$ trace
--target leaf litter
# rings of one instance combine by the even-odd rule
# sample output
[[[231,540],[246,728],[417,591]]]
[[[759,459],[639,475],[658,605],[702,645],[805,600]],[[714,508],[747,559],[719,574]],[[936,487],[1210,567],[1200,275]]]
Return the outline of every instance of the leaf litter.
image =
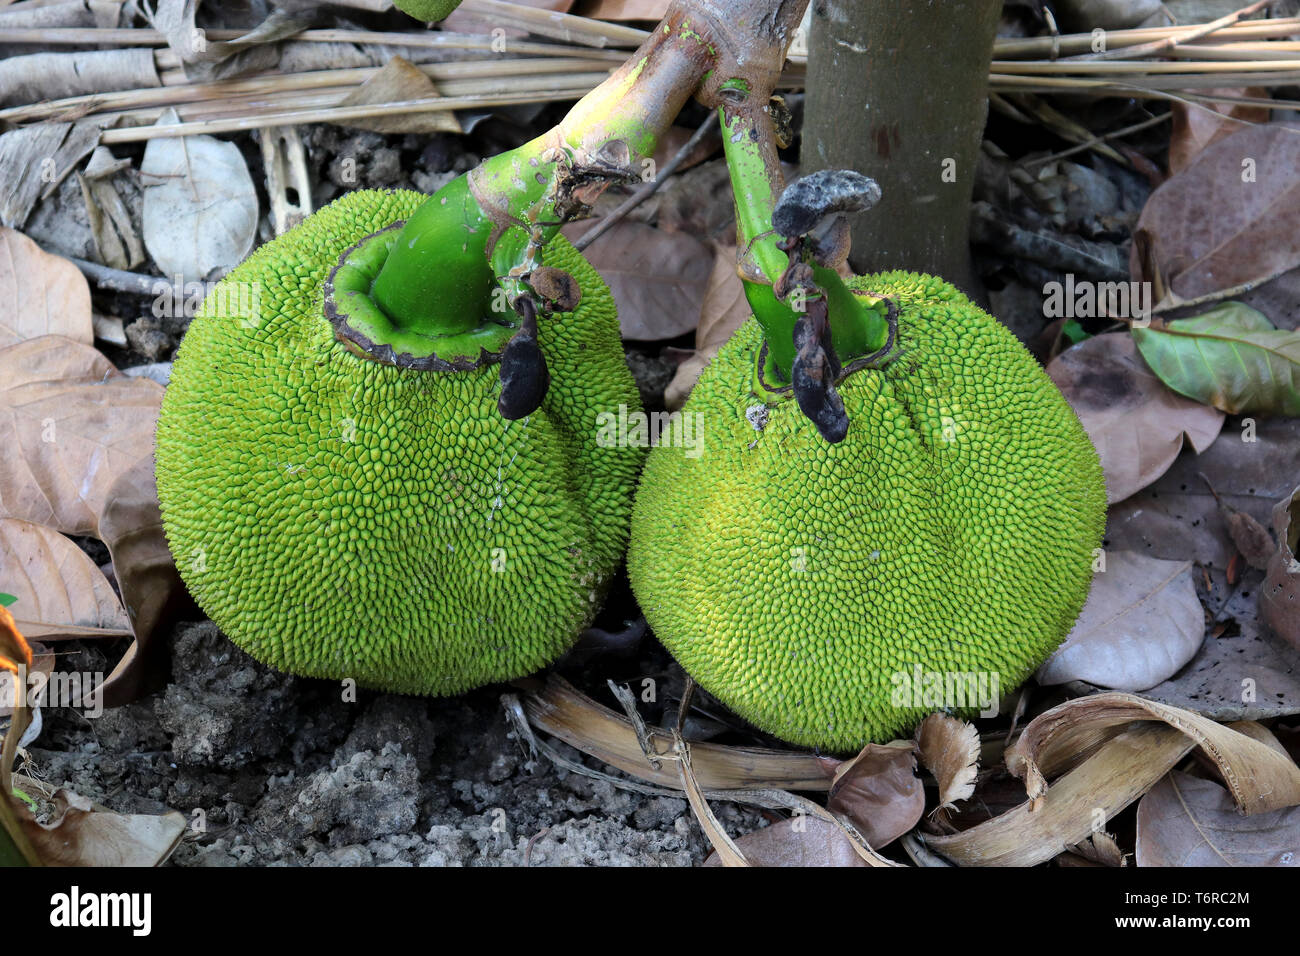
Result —
[[[1261,416],[1296,413],[1291,352],[1298,243],[1277,229],[1294,205],[1294,173],[1237,186],[1243,156],[1270,170],[1286,169],[1296,136],[1245,107],[1219,107],[1224,119],[1178,106],[1167,181],[1145,202],[1130,263],[1133,277],[1156,286],[1158,324],[1125,332],[1085,321],[1050,369],[1101,451],[1113,508],[1094,601],[1110,613],[1081,622],[1040,676],[1060,680],[1067,691],[1031,688],[1019,696],[1010,731],[980,735],[980,726],[936,713],[920,724],[915,741],[870,746],[849,758],[792,751],[749,733],[756,747],[683,737],[680,727],[734,736],[739,726],[710,701],[641,728],[556,675],[518,688],[515,726],[566,778],[692,809],[727,863],[865,865],[892,862],[1122,864],[1202,858],[1169,805],[1170,790],[1225,832],[1212,850],[1222,858],[1257,858],[1226,815],[1244,807],[1279,835],[1294,825],[1287,807],[1268,803],[1295,798],[1294,766],[1259,723],[1300,714],[1300,681],[1287,624],[1296,594],[1294,492],[1300,457],[1295,423]],[[8,455],[0,475],[0,567],[23,566],[30,580],[12,607],[23,627],[44,640],[135,635],[110,684],[128,701],[149,686],[145,673],[166,660],[148,649],[148,635],[167,628],[179,588],[161,533],[147,447],[160,389],[143,378],[129,381],[92,348],[89,297],[68,307],[16,312],[1,344]],[[667,406],[682,402],[695,376],[749,312],[734,267],[734,228],[717,160],[678,173],[656,198],[602,240],[629,339],[663,345]],[[236,263],[253,243],[260,212],[246,162],[209,137],[151,140],[143,242],[156,271],[201,280]],[[1086,260],[1109,276],[1142,192],[1108,166],[1050,161],[1038,181],[1018,180],[1043,206],[1014,227],[1034,248],[1003,259],[1031,287],[1054,264]],[[178,848],[175,815],[111,821],[91,800],[25,783],[69,833],[87,834],[84,860],[157,861]],[[119,269],[140,263],[130,240],[139,211],[128,194],[126,216],[106,189],[117,166],[103,152],[78,174],[96,257]],[[160,186],[216,197],[230,241],[215,249],[160,231]],[[274,52],[267,42],[296,32],[290,23],[270,22],[202,57],[183,47],[184,14],[168,30],[187,69],[235,72]],[[85,286],[16,233],[6,239],[38,273],[67,276],[47,283],[47,297]],[[417,67],[382,59],[400,96],[439,95]],[[1136,801],[1137,847],[1098,828],[1084,808],[1103,808],[1103,825]],[[195,171],[156,159],[179,147],[229,173],[224,184],[198,182]],[[62,177],[92,154],[94,137],[67,146],[67,123],[57,133]],[[66,448],[34,447],[47,418],[70,433]],[[67,536],[94,536],[107,545],[106,559],[93,560]],[[172,673],[173,696],[193,695],[192,675]],[[529,838],[525,860],[546,856],[542,831]],[[631,15],[654,4],[613,3],[607,16]],[[1108,216],[1096,197],[1118,197],[1129,212]],[[1261,685],[1257,699],[1242,700],[1242,673]],[[22,219],[41,198],[13,196]],[[350,846],[332,847],[329,859],[356,859]],[[1094,692],[1107,686],[1142,691],[1142,697]],[[1137,154],[1100,144],[1107,161]],[[676,359],[692,334],[696,351],[677,367]],[[762,808],[761,818],[737,814],[731,804]],[[1067,692],[1091,694],[1043,711]],[[1190,302],[1200,315],[1164,318]],[[378,81],[355,102],[386,95]],[[366,713],[390,713],[379,697]]]

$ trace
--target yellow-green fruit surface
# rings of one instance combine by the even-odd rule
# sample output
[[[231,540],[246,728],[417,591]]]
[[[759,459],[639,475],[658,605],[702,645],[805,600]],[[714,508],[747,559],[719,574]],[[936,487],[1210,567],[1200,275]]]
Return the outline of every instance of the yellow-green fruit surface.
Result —
[[[561,655],[591,618],[625,546],[631,498],[642,455],[639,449],[597,444],[597,416],[641,406],[624,360],[613,300],[597,273],[561,238],[548,246],[545,263],[572,273],[583,291],[577,311],[539,320],[539,338],[553,381],[541,407],[525,419],[507,422],[497,411],[499,365],[452,372],[405,370],[357,357],[337,342],[322,312],[322,285],[342,252],[370,233],[411,215],[427,197],[417,193],[363,191],[346,195],[283,236],[262,246],[207,297],[178,351],[157,431],[157,481],[167,537],[183,578],[201,607],[243,649],[276,669],[405,693],[448,694],[530,673]]]
[[[754,370],[763,335],[753,318],[736,333],[702,375],[673,428],[650,453],[636,498],[628,562],[631,584],[656,635],[701,685],[742,716],[785,741],[839,752],[909,733],[932,710],[977,711],[991,688],[1006,693],[1023,681],[1062,640],[1078,615],[1089,588],[1094,549],[1100,545],[1107,501],[1098,457],[1068,403],[1010,332],[948,284],[931,276],[893,272],[850,280],[850,288],[889,297],[899,306],[899,356],[884,368],[853,371],[838,386],[851,423],[844,442],[827,444],[790,397],[757,394]],[[971,695],[940,693],[933,681],[967,680]]]

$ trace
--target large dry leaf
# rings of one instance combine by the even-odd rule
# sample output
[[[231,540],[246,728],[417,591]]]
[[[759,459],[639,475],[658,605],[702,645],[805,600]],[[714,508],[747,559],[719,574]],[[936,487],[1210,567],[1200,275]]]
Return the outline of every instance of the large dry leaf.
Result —
[[[1129,270],[1134,280],[1153,282],[1159,310],[1189,302],[1225,297],[1233,290],[1263,282],[1300,265],[1300,233],[1294,227],[1300,215],[1300,130],[1274,123],[1241,130],[1206,148],[1190,166],[1164,183],[1149,198],[1136,226]]]
[[[1109,334],[1092,337],[1058,355],[1046,370],[1074,408],[1100,456],[1106,480],[1108,501],[1115,504],[1158,479],[1177,457],[1185,438],[1198,453],[1209,447],[1223,426],[1224,413],[1171,392],[1142,361],[1130,336],[1123,334]]]
[[[163,34],[171,50],[182,63],[189,80],[213,80],[254,70],[271,68],[279,60],[276,42],[297,33],[311,24],[313,18],[310,4],[296,4],[273,10],[263,21],[243,35],[232,40],[211,40],[202,29],[196,29],[196,15],[200,0],[158,0],[149,16],[152,26]]]
[[[1188,662],[1200,648],[1205,635],[1205,617],[1196,593],[1191,561],[1165,561],[1132,552],[1107,552],[1105,569],[1095,574],[1086,604],[1066,640],[1037,671],[1037,681],[1049,685],[1081,680],[1103,687],[1131,691],[1145,690],[1169,678]]]
[[[1269,122],[1269,108],[1246,104],[1186,102],[1176,99],[1171,102],[1172,126],[1170,136],[1168,169],[1171,175],[1185,169],[1205,148],[1243,129],[1246,124],[1260,124]],[[1267,99],[1269,90],[1259,87],[1252,88],[1210,89],[1199,91],[1202,95]]]
[[[624,220],[616,224],[585,250],[585,255],[611,289],[617,306],[622,335],[625,339],[650,341],[674,338],[695,328],[701,315],[701,307],[713,267],[713,258],[708,247],[694,237],[683,234],[669,234],[646,224]],[[599,220],[588,220],[565,228],[564,233],[571,240],[579,236]]]
[[[142,236],[151,256],[166,277],[181,276],[184,282],[204,280],[215,270],[232,268],[247,256],[255,239],[259,209],[255,188],[239,147],[209,136],[158,137],[148,142],[140,168],[144,187]],[[168,108],[159,119],[160,126],[178,123],[175,111]]]
[[[1300,804],[1300,768],[1282,751],[1248,733],[1211,721],[1197,714],[1124,693],[1107,693],[1068,701],[1041,714],[1030,723],[1007,754],[1007,765],[1013,774],[1024,779],[1031,804],[1051,800],[1046,777],[1053,767],[1067,764],[1080,750],[1081,740],[1091,747],[1096,735],[1121,731],[1135,721],[1159,721],[1178,731],[1202,751],[1219,772],[1243,813],[1252,814]]]
[[[1052,858],[1068,847],[1079,843],[1156,784],[1196,746],[1218,768],[1242,811],[1254,814],[1300,803],[1300,770],[1273,741],[1264,741],[1255,724],[1243,724],[1240,730],[1215,723],[1196,714],[1123,693],[1107,693],[1073,700],[1051,709],[1033,720],[1007,754],[1007,768],[1024,779],[1029,800],[1012,810],[960,833],[926,838],[927,845],[960,865],[1035,865]],[[1063,772],[1048,788],[1047,778]]]
[[[1225,504],[1267,525],[1276,502],[1290,495],[1300,471],[1300,419],[1264,418],[1236,421],[1225,427],[1209,448],[1197,454],[1182,453],[1158,481],[1109,509],[1105,546],[1111,550],[1131,550],[1168,560],[1192,560],[1203,567],[1226,569],[1237,547],[1211,487]]]
[[[1246,817],[1239,813],[1229,793],[1217,783],[1173,770],[1140,800],[1136,820],[1136,861],[1138,866],[1294,866],[1300,858],[1300,807],[1290,807]]]
[[[1219,626],[1213,628],[1192,660],[1173,677],[1144,691],[1142,695],[1146,698],[1192,711],[1216,721],[1267,719],[1300,713],[1300,654],[1284,642],[1270,634],[1259,619],[1255,586],[1233,589],[1225,612],[1237,625],[1240,633],[1215,636]]]
[[[852,842],[839,827],[818,818],[805,816],[781,821],[741,837],[735,841],[735,845],[749,865],[765,867],[867,867],[871,866],[855,850]],[[715,852],[705,860],[704,866],[725,865]]]
[[[156,382],[122,375],[93,348],[58,336],[42,336],[0,350],[0,395],[0,445],[6,452],[0,459],[0,517],[15,517],[52,527],[66,534],[95,534],[115,479],[140,461],[152,457],[154,428],[164,391]]]
[[[917,746],[922,764],[929,770],[939,784],[939,809],[953,808],[956,801],[968,799],[974,792],[981,750],[979,735],[973,724],[945,714],[928,715],[917,730]]]
[[[847,817],[874,848],[880,849],[911,830],[921,818],[925,807],[924,788],[915,773],[916,759],[913,746],[909,743],[884,745],[868,744],[854,757],[838,765],[828,796],[827,809]],[[747,845],[742,839],[740,846],[744,852]]]
[[[1277,540],[1277,547],[1267,566],[1265,582],[1260,591],[1260,609],[1263,620],[1272,631],[1289,643],[1295,650],[1300,651],[1300,563],[1295,555],[1300,545],[1300,486],[1278,503],[1273,511],[1272,524]]]
[[[127,867],[156,866],[165,861],[179,844],[187,829],[185,817],[175,810],[162,815],[122,814],[95,807],[88,799],[70,791],[62,790],[55,795],[58,817],[49,825],[38,824],[23,807],[21,812],[27,833],[43,864],[53,866],[98,867]]]
[[[89,288],[83,275],[71,262],[43,251],[29,238],[10,228],[0,226],[0,302],[5,303],[0,319],[0,347],[45,334],[57,334],[90,345],[94,339]]]
[[[671,410],[677,410],[683,405],[702,371],[713,359],[724,344],[752,315],[737,268],[737,247],[713,242],[714,256],[712,269],[702,303],[696,334],[696,349],[694,354],[681,363],[665,391],[665,406]]]
[[[69,534],[95,535],[108,546],[125,609],[137,638],[104,684],[105,701],[111,706],[126,701],[153,675],[144,668],[161,666],[160,657],[143,654],[154,634],[164,625],[184,593],[164,538],[153,475],[153,433],[164,390],[155,381],[122,375],[96,350],[56,336],[44,336],[0,350],[0,381],[13,383],[0,391],[0,442],[9,452],[0,458],[0,516],[30,521]]]
[[[54,530],[20,519],[0,518],[0,588],[18,598],[11,608],[18,626],[29,640],[50,640],[131,636],[130,621],[106,577],[81,548]]]
[[[1051,860],[1070,847],[1079,844],[1154,785],[1194,747],[1193,743],[1172,727],[1145,724],[1115,736],[1054,783],[1046,799],[1036,809],[1027,801],[996,817],[955,834],[923,837],[926,846],[962,866],[1032,866]]]

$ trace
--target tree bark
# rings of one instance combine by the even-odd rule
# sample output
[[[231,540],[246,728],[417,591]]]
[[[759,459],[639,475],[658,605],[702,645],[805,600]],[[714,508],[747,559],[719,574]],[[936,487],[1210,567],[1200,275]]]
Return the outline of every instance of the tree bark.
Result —
[[[900,268],[940,275],[979,298],[983,296],[972,271],[969,250],[969,213],[976,163],[987,112],[987,78],[1001,0],[813,0],[802,159],[804,173],[827,168],[852,168],[877,180],[884,194],[878,206],[854,219],[851,263],[858,272]]]

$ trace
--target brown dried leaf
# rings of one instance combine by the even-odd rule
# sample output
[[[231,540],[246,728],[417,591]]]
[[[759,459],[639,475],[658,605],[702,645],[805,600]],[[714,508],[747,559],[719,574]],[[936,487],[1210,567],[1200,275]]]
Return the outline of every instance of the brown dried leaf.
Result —
[[[1239,510],[1221,498],[1210,484],[1209,479],[1201,475],[1202,480],[1209,486],[1220,515],[1238,552],[1250,566],[1258,570],[1266,570],[1270,559],[1276,549],[1272,538],[1265,527],[1249,513]]]
[[[1126,857],[1113,835],[1104,831],[1096,831],[1085,841],[1071,847],[1071,851],[1094,865],[1114,867],[1126,866]]]
[[[921,762],[939,783],[939,809],[953,808],[956,801],[968,799],[974,791],[981,748],[979,736],[974,725],[945,714],[936,713],[927,716],[918,729],[916,739]]]
[[[1194,301],[1214,301],[1241,287],[1257,285],[1300,265],[1300,235],[1293,226],[1300,214],[1300,135],[1293,127],[1271,124],[1243,129],[1206,148],[1189,167],[1171,178],[1151,194],[1136,226],[1129,267],[1133,279],[1153,282],[1160,309]]]
[[[440,94],[432,80],[417,67],[401,56],[394,56],[380,71],[369,78],[340,101],[338,105],[363,105],[421,99],[437,99]],[[384,133],[432,133],[439,132],[462,133],[462,127],[451,110],[415,111],[404,115],[354,119],[347,121],[347,126]]]
[[[0,380],[12,383],[0,392],[0,444],[11,451],[0,459],[0,515],[45,525],[67,534],[89,534],[100,538],[109,548],[123,603],[137,638],[104,684],[105,700],[111,705],[126,702],[145,681],[144,665],[156,666],[161,662],[142,653],[184,592],[164,537],[153,477],[153,434],[163,390],[156,382],[122,375],[97,350],[57,336],[45,336],[0,349]]]
[[[674,732],[677,766],[681,783],[690,806],[722,864],[729,867],[746,867],[750,865],[746,858],[719,822],[709,806],[692,770],[690,747]]]
[[[1300,853],[1300,807],[1287,807],[1246,818],[1239,813],[1229,793],[1217,783],[1173,770],[1141,799],[1136,815],[1136,861],[1138,866],[1293,866]]]
[[[701,304],[709,283],[713,260],[707,247],[693,236],[667,233],[646,224],[624,220],[616,224],[585,250],[585,255],[610,288],[617,305],[622,335],[625,339],[650,341],[674,338],[695,328],[701,313]],[[569,225],[563,230],[566,237],[573,241],[599,220],[588,220]]]
[[[179,844],[186,831],[186,820],[179,812],[171,811],[163,815],[121,814],[95,807],[87,798],[67,790],[61,790],[54,796],[59,810],[56,821],[46,826],[35,821],[25,807],[20,810],[27,835],[44,865],[85,867],[100,866],[121,867],[156,866],[165,861]]]
[[[681,363],[665,391],[665,405],[670,410],[677,410],[683,405],[699,376],[726,342],[752,315],[737,268],[737,247],[713,242],[714,254],[713,266],[701,307],[699,323],[696,332],[696,352]]]
[[[653,158],[653,169],[662,170],[695,134],[697,130],[679,125],[673,125],[658,141]],[[709,159],[721,146],[720,134],[715,127],[711,132],[703,136],[677,167],[676,173],[679,174]]]
[[[1081,843],[1102,825],[1148,790],[1195,745],[1175,729],[1161,725],[1142,725],[1115,736],[1054,783],[1050,792],[1035,808],[1030,801],[976,826],[952,835],[924,837],[925,845],[961,866],[1033,866],[1058,856],[1065,847]]]
[[[1225,427],[1209,448],[1198,454],[1182,453],[1158,481],[1109,509],[1106,537],[1108,550],[1132,550],[1168,560],[1192,560],[1203,567],[1225,569],[1237,548],[1202,475],[1207,477],[1224,503],[1268,525],[1275,502],[1290,495],[1300,471],[1300,418],[1240,419]]]
[[[154,637],[164,633],[177,608],[188,598],[165,538],[154,477],[154,463],[152,456],[139,460],[110,487],[107,504],[100,517],[97,534],[110,551],[116,577],[136,638],[102,685],[105,705],[116,706],[131,701],[157,678],[165,677],[165,654],[148,653]]]
[[[93,348],[59,336],[42,336],[0,349],[0,382],[9,383],[0,390],[0,446],[7,451],[0,459],[0,517],[14,517],[52,527],[66,534],[95,534],[114,481],[141,460],[152,458],[154,430],[163,390],[156,382],[122,375]]]
[[[765,867],[867,867],[871,866],[855,850],[853,844],[840,827],[816,817],[802,815],[791,819],[783,820],[741,837],[734,843],[749,865]],[[704,866],[723,866],[715,852],[705,860]]]
[[[1220,411],[1175,394],[1154,376],[1142,360],[1129,334],[1108,334],[1092,337],[1060,354],[1047,366],[1047,372],[1075,410],[1101,458],[1110,503],[1119,502],[1158,479],[1173,463],[1186,439],[1198,453],[1209,447],[1222,427],[1225,415]]]
[[[1295,554],[1300,543],[1300,486],[1289,495],[1277,503],[1273,511],[1272,525],[1277,538],[1277,546],[1268,563],[1264,585],[1260,590],[1259,600],[1261,617],[1266,625],[1294,649],[1300,652],[1300,563]]]
[[[736,243],[734,215],[734,203],[729,170],[724,159],[715,159],[701,164],[671,177],[656,194],[659,200],[658,228],[675,235],[684,234],[704,240],[712,240],[731,245]]]
[[[847,817],[874,848],[880,849],[912,829],[924,814],[925,800],[923,785],[915,773],[916,759],[914,746],[910,742],[888,745],[868,744],[854,757],[838,765],[828,796],[828,809]]]
[[[18,598],[11,608],[18,626],[28,639],[49,641],[75,638],[130,637],[131,631],[127,615],[106,577],[86,554],[70,540],[49,528],[18,519],[0,518],[0,579],[5,590]]]
[[[1040,667],[1035,678],[1042,684],[1050,685],[1082,680],[1102,687],[1133,691],[1145,690],[1169,678],[1193,658],[1203,643],[1206,619],[1195,589],[1191,561],[1164,561],[1133,552],[1107,552],[1105,569],[1094,575],[1089,597],[1076,623],[1060,647]]]
[[[78,269],[66,259],[44,252],[35,242],[16,230],[0,226],[0,300],[6,304],[0,319],[0,347],[46,334],[62,335],[88,346],[94,341],[89,286]]]
[[[1243,124],[1260,124],[1269,122],[1270,109],[1246,104],[1185,102],[1176,98],[1171,104],[1172,125],[1171,129],[1168,165],[1170,175],[1178,173],[1192,163],[1205,148],[1243,129]],[[1243,97],[1267,99],[1270,93],[1264,87],[1211,89],[1198,91],[1207,96]]]
[[[624,716],[590,699],[557,675],[549,674],[544,685],[524,695],[523,704],[530,724],[574,747],[640,779],[676,789],[680,783],[677,772],[664,760],[658,768],[652,766],[641,749],[635,730]],[[704,790],[775,788],[804,791],[823,791],[829,789],[836,764],[809,753],[691,742],[692,770]],[[650,727],[650,740],[658,753],[666,755],[673,744],[665,731]]]
[[[963,865],[1034,865],[1055,857],[1063,847],[1078,844],[1158,782],[1196,746],[1228,783],[1238,806],[1246,813],[1261,813],[1300,803],[1300,769],[1274,745],[1261,741],[1256,727],[1229,728],[1192,713],[1124,693],[1107,693],[1073,700],[1053,708],[1033,720],[1007,754],[1008,769],[1024,779],[1029,800],[1015,809],[960,833],[925,839],[930,848]],[[1070,768],[1067,772],[1048,787],[1047,777]]]
[[[1158,721],[1173,727],[1201,749],[1221,774],[1241,810],[1248,815],[1300,804],[1300,767],[1275,748],[1242,731],[1216,723],[1197,714],[1125,693],[1106,693],[1068,701],[1041,714],[1030,723],[1007,754],[1007,765],[1013,774],[1024,779],[1031,802],[1048,799],[1046,775],[1050,767],[1067,761],[1080,751],[1081,731],[1111,733],[1127,727],[1134,721]]]

